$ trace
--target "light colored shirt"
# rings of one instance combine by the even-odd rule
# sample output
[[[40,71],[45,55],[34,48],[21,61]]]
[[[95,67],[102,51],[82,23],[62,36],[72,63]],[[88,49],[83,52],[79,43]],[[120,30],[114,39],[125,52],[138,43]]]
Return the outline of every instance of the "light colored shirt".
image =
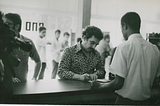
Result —
[[[53,40],[51,46],[51,51],[52,59],[58,63],[59,63],[61,56],[61,51],[62,47],[60,42],[58,40],[54,39]]]
[[[46,62],[46,49],[47,41],[46,37],[42,38],[38,37],[37,44],[37,49],[41,59],[41,62]]]
[[[127,98],[133,100],[139,100],[139,101],[148,99],[150,96],[151,89],[154,79],[156,76],[160,76],[160,71],[159,67],[160,63],[160,53],[157,47],[149,42],[145,41],[140,34],[131,34],[128,40],[119,46],[117,48],[112,61],[111,68],[110,72],[124,78],[124,84],[122,88],[115,92],[125,98]]]
[[[104,39],[100,41],[99,45],[97,45],[96,49],[100,54],[103,58],[102,54],[105,52],[110,52],[111,50],[109,43],[107,43]]]

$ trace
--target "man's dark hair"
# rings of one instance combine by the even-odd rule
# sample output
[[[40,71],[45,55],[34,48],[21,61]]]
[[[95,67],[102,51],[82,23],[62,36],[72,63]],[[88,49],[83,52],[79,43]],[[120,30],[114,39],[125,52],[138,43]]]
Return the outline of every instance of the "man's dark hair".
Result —
[[[18,31],[20,32],[21,31],[21,27],[22,21],[20,15],[15,13],[8,13],[4,15],[4,17],[12,21],[14,24],[15,25],[19,24],[20,27],[19,27]]]
[[[85,29],[82,34],[82,38],[84,36],[86,36],[87,39],[91,38],[93,36],[98,39],[101,40],[103,37],[102,31],[98,28],[94,26],[86,26]]]
[[[39,30],[40,33],[42,30],[46,30],[46,28],[44,27],[40,27]]]
[[[77,43],[80,42],[82,42],[82,39],[81,38],[77,38]]]
[[[128,25],[132,30],[139,31],[140,30],[141,22],[140,16],[135,12],[129,12],[125,14],[121,19],[121,25],[125,24],[124,23]]]
[[[63,35],[63,36],[67,36],[65,35],[69,36],[71,35],[67,32],[66,31]]]
[[[61,31],[58,29],[54,32],[57,33],[57,31],[60,35]]]
[[[104,37],[102,38],[106,39],[110,39],[110,35],[108,34],[104,34]]]

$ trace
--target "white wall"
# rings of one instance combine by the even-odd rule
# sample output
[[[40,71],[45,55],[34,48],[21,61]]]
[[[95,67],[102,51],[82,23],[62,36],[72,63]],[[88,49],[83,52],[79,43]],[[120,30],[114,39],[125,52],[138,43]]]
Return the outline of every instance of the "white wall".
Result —
[[[44,23],[44,25],[47,29],[47,36],[48,40],[52,39],[54,35],[54,33],[56,29],[60,29],[61,31],[61,39],[59,40],[62,40],[62,36],[65,31],[69,32],[74,31],[76,30],[77,18],[77,10],[78,0],[0,0],[0,10],[5,13],[17,13],[21,16],[22,20],[22,27],[21,34],[26,36],[30,38],[35,42],[36,42],[36,38],[38,37],[38,30],[39,26],[38,24],[37,31],[32,29],[33,28],[32,24],[35,22],[39,24],[40,23]],[[47,46],[47,65],[48,69],[47,72],[50,71],[48,72],[52,71],[52,64],[50,56],[51,56],[50,47],[51,46]],[[29,78],[30,79],[31,79],[34,67],[34,62],[30,60],[29,61],[29,70],[31,70],[28,76]],[[26,22],[30,22],[31,24],[31,30],[30,31],[26,30]],[[51,74],[48,75],[49,79]]]
[[[22,29],[21,33],[26,36],[30,38],[34,41],[36,41],[36,37],[38,36],[38,31],[31,31],[33,30],[27,31],[26,28],[26,22],[31,22],[44,23],[44,24],[47,29],[47,35],[48,39],[51,39],[53,35],[54,37],[54,31],[59,28],[62,32],[62,33],[66,31],[70,32],[72,29],[72,31],[76,31],[78,18],[76,17],[80,16],[78,13],[78,6],[79,0],[0,0],[0,10],[5,13],[12,12],[19,13],[22,18]],[[146,35],[146,33],[155,32],[156,32],[160,33],[160,0],[92,0],[91,13],[91,25],[94,25],[102,29],[102,31],[110,32],[111,38],[111,42],[113,46],[116,46],[121,43],[123,37],[122,36],[120,26],[120,20],[123,15],[127,12],[132,11],[134,11],[140,14],[142,21],[141,34],[142,32],[144,39]],[[49,60],[50,53],[49,55],[47,55]],[[51,63],[51,61],[48,62]]]
[[[26,36],[30,38],[34,41],[35,41],[37,36],[38,36],[38,29],[37,31],[31,31],[33,30],[27,31],[26,28],[26,22],[31,22],[31,30],[33,26],[32,27],[33,22],[42,23],[44,23],[44,25],[47,29],[47,35],[48,39],[52,38],[53,35],[54,37],[54,32],[56,29],[60,29],[62,31],[62,35],[65,31],[71,32],[71,30],[75,30],[75,27],[77,22],[76,18],[77,14],[77,0],[36,0],[0,0],[0,10],[5,13],[11,12],[13,13],[17,13],[21,16],[22,20],[22,29],[21,33]],[[37,28],[37,29],[39,28],[39,24]]]
[[[122,39],[122,36],[120,26],[120,20],[123,15],[127,12],[132,11],[136,12],[140,15],[142,22],[141,29],[141,33],[142,33],[144,38],[146,37],[146,33],[155,32],[156,32],[160,33],[160,1],[158,0],[92,0],[92,7],[91,24],[99,27],[103,30],[101,31],[106,31],[110,32],[111,37],[111,41],[114,47],[121,43]]]
[[[0,0],[0,10],[6,13],[11,12],[15,12],[20,14],[22,18],[23,22],[22,29],[21,33],[30,38],[34,40],[36,40],[36,36],[38,35],[38,31],[26,31],[25,26],[26,26],[26,22],[31,22],[31,23],[35,22],[39,23],[43,22],[47,28],[47,36],[49,40],[54,34],[55,29],[61,29],[62,33],[66,31],[70,32],[72,29],[72,31],[76,31],[77,26],[78,6],[78,0]],[[92,0],[91,15],[91,25],[93,25],[97,26],[103,30],[101,31],[105,31],[110,32],[111,36],[111,41],[114,47],[121,43],[122,39],[123,39],[122,36],[120,28],[120,21],[121,17],[127,12],[132,11],[138,12],[141,17],[142,21],[141,32],[142,33],[144,38],[146,37],[146,33],[156,32],[160,33],[160,1],[158,0]]]

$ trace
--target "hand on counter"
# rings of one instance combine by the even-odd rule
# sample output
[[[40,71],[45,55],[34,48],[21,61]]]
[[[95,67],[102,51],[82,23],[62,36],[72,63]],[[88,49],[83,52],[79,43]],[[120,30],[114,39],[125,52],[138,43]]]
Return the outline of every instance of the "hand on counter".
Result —
[[[74,79],[87,82],[88,80],[89,82],[90,78],[89,74],[86,74],[86,73],[82,75],[76,74],[75,73],[72,79]]]
[[[98,77],[96,74],[89,74],[90,80],[92,81],[96,81]]]
[[[99,81],[92,81],[91,84],[91,89],[98,89],[102,88],[103,84],[98,82]]]
[[[21,81],[16,77],[13,78],[12,76],[12,79],[13,83],[20,83]]]
[[[86,82],[90,80],[90,78],[89,74],[84,74],[79,76],[81,77],[79,78],[81,81],[85,81]]]

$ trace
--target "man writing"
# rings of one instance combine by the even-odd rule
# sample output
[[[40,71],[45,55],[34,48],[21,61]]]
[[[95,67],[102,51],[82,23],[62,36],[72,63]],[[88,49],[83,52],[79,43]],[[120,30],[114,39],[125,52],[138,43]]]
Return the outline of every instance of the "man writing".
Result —
[[[101,57],[100,56],[98,52],[98,51],[95,50],[95,48],[99,43],[99,42],[103,37],[102,33],[100,29],[94,26],[87,26],[83,32],[82,39],[83,39],[82,43],[74,45],[74,46],[65,49],[60,62],[58,74],[60,78],[65,79],[71,79],[85,81],[92,80],[92,81],[97,79],[98,78],[104,78],[105,74],[104,66],[103,66]]]

